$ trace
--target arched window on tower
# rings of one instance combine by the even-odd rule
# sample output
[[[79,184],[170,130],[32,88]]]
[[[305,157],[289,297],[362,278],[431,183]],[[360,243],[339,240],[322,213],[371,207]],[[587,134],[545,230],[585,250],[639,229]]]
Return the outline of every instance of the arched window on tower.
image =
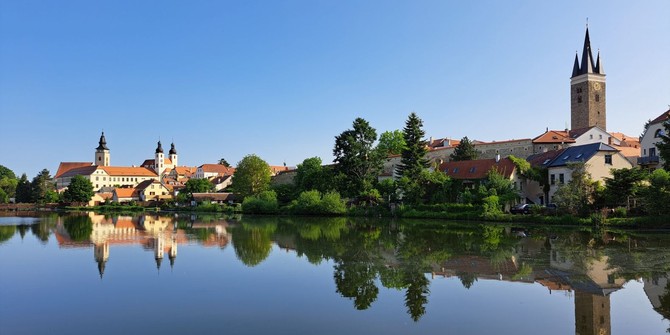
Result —
[[[595,101],[598,102],[600,101],[600,97],[599,94],[596,94],[595,97]]]

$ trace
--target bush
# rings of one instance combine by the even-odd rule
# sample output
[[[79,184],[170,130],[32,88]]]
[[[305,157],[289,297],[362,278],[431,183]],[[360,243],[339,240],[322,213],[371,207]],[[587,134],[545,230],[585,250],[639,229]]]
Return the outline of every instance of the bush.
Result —
[[[273,214],[277,213],[279,208],[276,193],[273,191],[265,191],[255,196],[249,196],[245,198],[242,204],[242,209],[243,213],[256,214]]]
[[[289,207],[289,211],[294,214],[321,215],[334,215],[343,214],[346,212],[346,208],[345,204],[340,197],[339,193],[335,192],[330,192],[323,195],[318,191],[314,190],[301,192],[297,199],[293,201]]]
[[[491,195],[482,199],[482,203],[483,213],[485,216],[489,216],[493,215],[502,214],[501,206],[500,205],[499,201],[499,197],[495,195]]]
[[[611,217],[619,218],[623,218],[627,217],[627,209],[624,207],[618,207],[614,209],[611,215]]]

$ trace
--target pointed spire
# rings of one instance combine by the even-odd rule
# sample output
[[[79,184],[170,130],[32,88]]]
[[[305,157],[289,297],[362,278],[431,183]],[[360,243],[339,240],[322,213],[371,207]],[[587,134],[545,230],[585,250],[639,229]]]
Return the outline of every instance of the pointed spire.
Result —
[[[156,260],[157,270],[160,270],[160,268],[162,261],[162,256],[161,258],[157,257],[154,259]]]
[[[580,74],[593,73],[595,72],[593,66],[593,59],[590,42],[589,31],[587,25],[584,44],[583,48],[581,64],[580,69]]]
[[[109,150],[109,149],[106,145],[106,140],[104,135],[104,131],[103,131],[100,138],[99,142],[99,146],[95,149],[98,150]]]
[[[577,52],[576,51],[574,64],[571,78],[572,77],[578,76],[580,74],[580,70],[578,56]]]
[[[98,268],[100,277],[102,280],[104,273],[105,269],[106,261],[98,261]]]
[[[157,147],[155,153],[163,153],[162,145],[160,139],[157,144]]]
[[[170,155],[176,155],[177,153],[174,142],[171,143],[171,148],[169,152]]]
[[[604,71],[603,66],[601,60],[600,54],[600,50],[599,49],[597,54],[596,69],[596,73],[600,74],[604,74]]]

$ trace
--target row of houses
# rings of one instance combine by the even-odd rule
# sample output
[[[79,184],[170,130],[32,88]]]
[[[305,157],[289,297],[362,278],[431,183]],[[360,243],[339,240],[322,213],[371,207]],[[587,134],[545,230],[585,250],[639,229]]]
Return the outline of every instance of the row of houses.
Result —
[[[223,192],[231,183],[236,168],[218,164],[203,164],[199,166],[178,166],[179,157],[173,142],[166,158],[160,141],[158,141],[153,159],[146,159],[138,166],[112,166],[110,151],[103,131],[100,137],[99,144],[95,151],[95,160],[91,162],[61,162],[54,178],[58,192],[65,191],[74,176],[82,176],[91,181],[96,193],[88,204],[93,205],[109,201],[120,202],[152,202],[173,199],[190,179],[207,179],[212,185],[213,192]],[[285,166],[270,166],[272,173],[275,174],[290,169]]]

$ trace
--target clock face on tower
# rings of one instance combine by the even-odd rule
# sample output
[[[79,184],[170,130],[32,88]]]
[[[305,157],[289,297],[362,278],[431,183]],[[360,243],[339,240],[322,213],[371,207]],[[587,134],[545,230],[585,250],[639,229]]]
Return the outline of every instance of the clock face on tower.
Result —
[[[597,91],[599,91],[601,88],[600,84],[598,83],[594,83],[593,88]]]

